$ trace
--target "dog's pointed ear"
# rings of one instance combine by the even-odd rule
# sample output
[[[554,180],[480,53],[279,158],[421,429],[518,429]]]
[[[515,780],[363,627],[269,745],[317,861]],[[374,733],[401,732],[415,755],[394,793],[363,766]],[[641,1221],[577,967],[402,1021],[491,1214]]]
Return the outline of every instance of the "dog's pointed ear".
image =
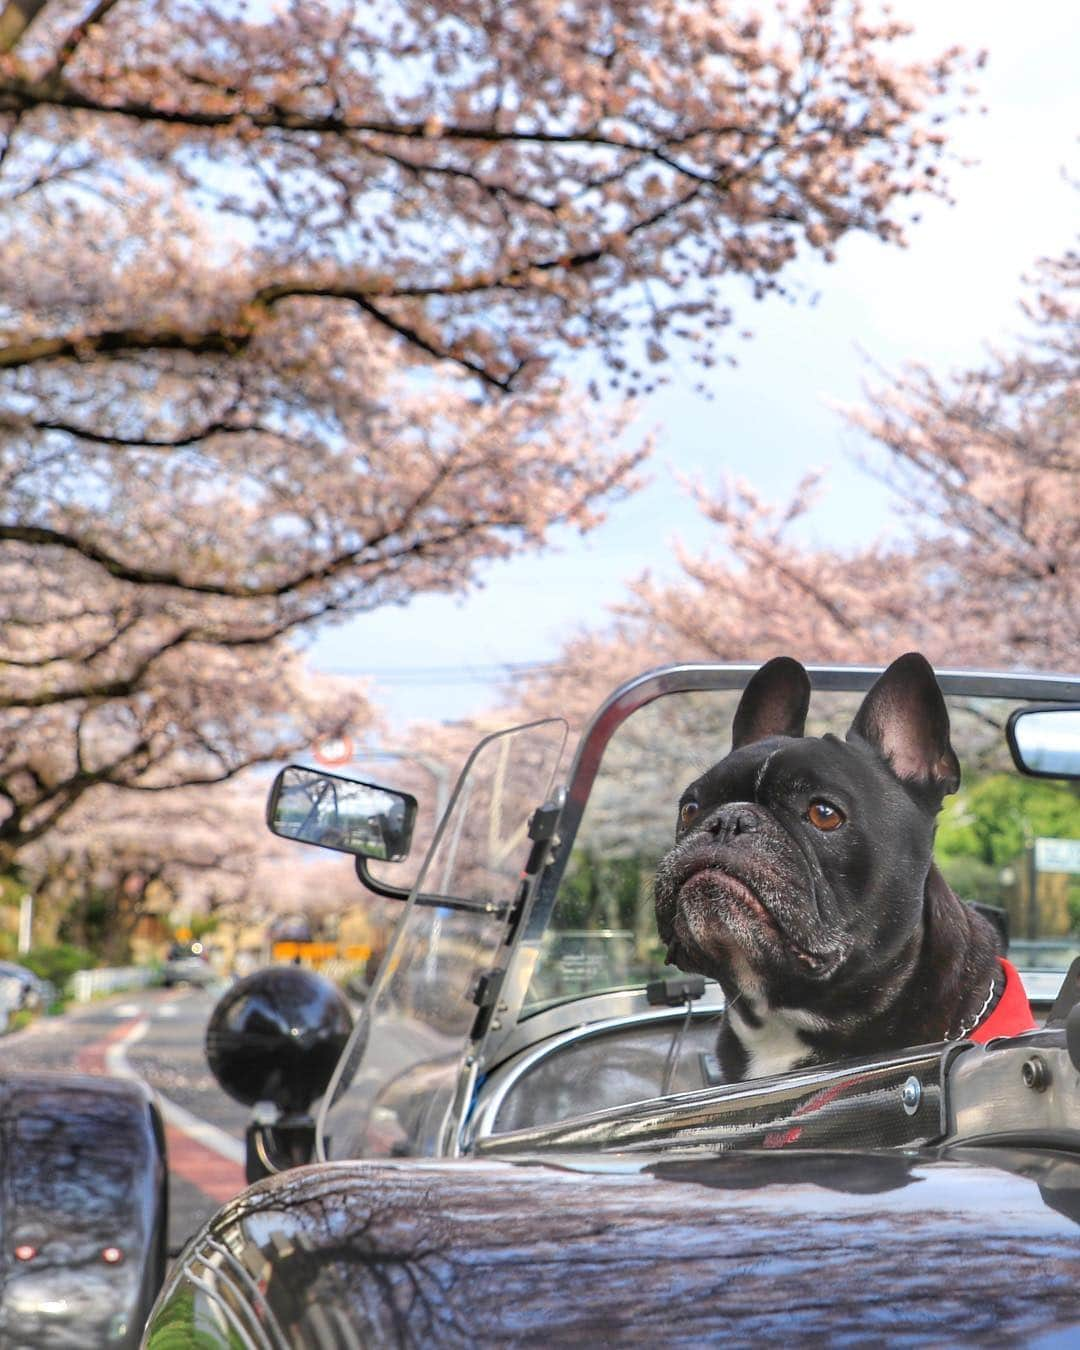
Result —
[[[959,762],[951,744],[949,717],[944,698],[929,662],[918,652],[910,652],[894,661],[869,690],[849,730],[847,740],[858,738],[870,745],[887,761],[899,779],[925,793],[940,806],[943,797],[958,790],[961,774]]]
[[[776,735],[798,737],[803,736],[811,689],[809,677],[801,664],[790,657],[776,657],[765,664],[752,676],[743,693],[734,717],[732,749],[736,750],[745,745]]]

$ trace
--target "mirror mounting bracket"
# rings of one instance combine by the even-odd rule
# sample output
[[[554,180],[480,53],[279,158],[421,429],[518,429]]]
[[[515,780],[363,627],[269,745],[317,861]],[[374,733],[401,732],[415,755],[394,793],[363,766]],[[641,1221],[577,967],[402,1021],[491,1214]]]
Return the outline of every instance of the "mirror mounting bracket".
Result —
[[[535,809],[528,819],[528,837],[533,843],[524,866],[508,920],[506,942],[511,941],[521,918],[532,880],[543,870],[557,844],[557,829],[565,801],[565,792],[561,788],[553,798]]]
[[[407,900],[410,894],[410,889],[392,885],[379,880],[372,875],[368,867],[368,859],[362,856],[355,856],[355,872],[361,883],[370,891],[382,897],[403,902]]]

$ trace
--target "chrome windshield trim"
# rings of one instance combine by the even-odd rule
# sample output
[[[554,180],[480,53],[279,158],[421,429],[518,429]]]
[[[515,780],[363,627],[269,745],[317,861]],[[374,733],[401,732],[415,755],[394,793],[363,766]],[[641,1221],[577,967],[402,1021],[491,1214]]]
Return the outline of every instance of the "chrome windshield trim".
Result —
[[[639,1020],[653,1020],[672,1011],[679,1016],[685,1016],[685,1006],[671,1010],[648,1003],[644,986],[640,985],[571,998],[533,1013],[510,1028],[500,1044],[499,1066],[512,1057],[541,1043],[548,1044],[552,1038],[579,1029],[585,1035],[595,1026],[609,1027]],[[708,980],[703,998],[694,1002],[695,1017],[699,1014],[717,1015],[723,1010],[725,999],[719,985]],[[492,1070],[495,1062],[488,1060],[488,1071]]]
[[[610,996],[605,995],[590,999],[578,999],[530,1019],[525,1024],[531,1032],[540,1027],[547,1013],[559,1012],[572,1021],[569,1029],[550,1034],[551,1021],[547,1022],[548,1033],[541,1042],[520,1051],[517,1058],[503,1064],[489,1078],[479,1096],[466,1147],[471,1149],[479,1140],[493,1135],[495,1122],[505,1099],[513,1087],[538,1064],[566,1046],[627,1027],[669,1021],[680,1023],[686,1016],[685,1006],[656,1008],[647,1004],[643,990],[619,991],[636,1006],[635,1010],[582,1024],[582,1004],[608,1003]],[[718,985],[707,986],[705,998],[693,1004],[693,1020],[719,1016],[725,1003]]]
[[[517,928],[502,987],[500,1013],[477,1052],[484,1067],[500,1062],[519,1048],[523,1039],[534,1042],[537,1033],[518,1036],[518,1023],[539,954],[540,941],[549,924],[558,889],[606,746],[622,722],[644,705],[671,694],[712,690],[727,691],[743,688],[760,663],[687,663],[655,668],[624,683],[608,697],[593,716],[579,742],[569,774],[565,804],[559,820],[556,850],[532,891],[528,907]],[[941,689],[948,695],[1058,703],[1080,703],[1080,675],[950,670],[936,671]],[[810,665],[806,667],[813,689],[837,692],[861,692],[869,689],[885,667],[878,666]]]

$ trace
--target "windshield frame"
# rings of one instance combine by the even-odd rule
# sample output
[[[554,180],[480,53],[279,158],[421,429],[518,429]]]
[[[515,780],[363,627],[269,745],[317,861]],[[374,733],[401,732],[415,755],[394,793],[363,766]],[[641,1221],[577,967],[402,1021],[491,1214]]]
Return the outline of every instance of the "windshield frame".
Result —
[[[624,683],[600,706],[581,737],[570,770],[564,806],[557,827],[558,844],[533,893],[531,903],[518,929],[503,983],[500,1025],[490,1030],[478,1052],[486,1067],[522,1050],[542,1036],[580,1021],[585,1000],[599,1012],[611,999],[639,1011],[644,1005],[644,990],[627,990],[568,999],[563,1004],[521,1016],[540,951],[541,942],[553,917],[556,900],[606,748],[617,730],[633,713],[660,698],[683,693],[742,690],[760,665],[756,663],[692,663],[656,668]],[[1051,673],[1021,673],[949,669],[936,671],[937,680],[945,695],[1010,699],[1031,704],[1080,705],[1080,677]],[[884,670],[883,666],[806,665],[813,690],[852,693],[867,692]]]
[[[539,873],[539,862],[529,864],[536,847],[529,833],[532,814],[549,800],[565,751],[568,728],[564,718],[552,717],[499,729],[481,737],[467,758],[399,918],[375,979],[319,1105],[316,1121],[315,1153],[318,1162],[373,1155],[369,1148],[358,1152],[336,1143],[332,1153],[330,1132],[352,1122],[356,1133],[366,1134],[379,1095],[396,1084],[406,1070],[422,1068],[427,1062],[422,1049],[414,1062],[380,1066],[353,1100],[346,1101],[354,1079],[365,1068],[374,1044],[373,1031],[399,1008],[393,984],[400,964],[406,970],[436,954],[435,942],[414,943],[414,915],[421,910],[425,928],[440,928],[439,912],[445,910],[487,921],[481,944],[490,948],[492,957],[507,945],[507,931],[520,912]],[[506,812],[502,779],[515,783],[517,765],[504,758],[497,764],[489,813],[478,818],[489,827],[481,833],[491,840],[490,827],[511,828],[510,847],[499,860],[514,864],[497,873],[505,898],[485,901],[462,898],[456,904],[439,890],[426,889],[436,863],[449,871],[457,865],[459,846],[467,862],[483,859],[461,843],[466,812],[477,780],[477,765],[487,766],[488,750],[504,751],[507,758],[529,742],[531,732],[551,740],[542,780],[530,785],[514,808]],[[477,1070],[471,1047],[482,1034],[476,1021],[481,1008],[471,988],[446,984],[467,1016],[472,1030],[452,1029],[436,1057],[447,1072],[442,1116],[434,1131],[422,1124],[423,1135],[408,1138],[409,1157],[455,1151],[457,1125]],[[470,979],[492,978],[495,966],[471,961],[461,973]],[[416,1018],[418,1028],[430,1030],[424,1017]]]

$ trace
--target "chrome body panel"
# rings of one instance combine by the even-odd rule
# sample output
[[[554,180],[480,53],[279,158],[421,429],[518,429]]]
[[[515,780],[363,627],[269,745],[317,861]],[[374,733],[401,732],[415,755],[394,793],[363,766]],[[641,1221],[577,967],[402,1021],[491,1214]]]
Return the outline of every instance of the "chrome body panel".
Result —
[[[499,1132],[499,1117],[508,1099],[522,1083],[533,1078],[547,1061],[559,1059],[554,1073],[562,1074],[566,1050],[590,1041],[632,1040],[634,1032],[645,1028],[666,1031],[669,1040],[675,1040],[687,1018],[683,1008],[649,1008],[623,1016],[615,1015],[589,1021],[583,1025],[572,1025],[523,1051],[489,1076],[478,1096],[469,1133],[470,1144]],[[723,1006],[722,999],[719,1005],[695,1006],[691,1025],[704,1031],[707,1049],[711,1049],[715,1038],[715,1021],[720,1015]],[[608,1004],[613,997],[609,995],[586,1002]],[[656,1095],[654,1091],[641,1094],[646,1097]],[[639,993],[640,1003],[645,1004],[644,995]],[[618,1105],[632,1099],[624,1096]]]
[[[948,1105],[948,1137],[961,1141],[990,1138],[1016,1140],[1040,1138],[1044,1143],[1057,1140],[1069,1147],[1080,1147],[1080,1074],[1070,1060],[1063,1031],[1043,1031],[994,1042],[958,1060],[949,1076]]]
[[[677,1020],[684,1016],[684,1009],[658,1008],[649,1003],[644,990],[639,986],[568,1000],[544,1009],[516,1023],[499,1043],[500,1052],[508,1060],[535,1049],[541,1058],[555,1048],[555,1041],[563,1036],[588,1035],[603,1031],[615,1025],[638,1021]],[[1063,976],[1061,971],[1018,971],[1026,994],[1034,1008],[1048,1008],[1059,992]],[[707,980],[703,997],[693,1003],[694,1017],[719,1017],[725,1007],[725,998],[718,984]]]
[[[581,1029],[586,1032],[592,1027],[599,1029],[607,1025],[643,1019],[652,1020],[683,1017],[684,1009],[657,1008],[649,1004],[644,989],[639,986],[568,1000],[545,1009],[517,1023],[500,1043],[501,1055],[509,1058],[533,1046],[544,1044],[551,1038]],[[694,1002],[694,1015],[720,1016],[725,1005],[724,995],[718,984],[708,981],[702,998]]]
[[[479,1156],[519,1156],[592,1150],[628,1153],[671,1149],[715,1152],[729,1149],[830,1148],[876,1149],[991,1140],[1034,1143],[1080,1151],[1080,1076],[1068,1053],[1064,1029],[1045,1029],[983,1045],[959,1042],[788,1073],[774,1077],[632,1101],[596,1112],[536,1122],[523,1128],[500,1128],[500,1117],[511,1094],[543,1064],[576,1044],[611,1033],[620,1024],[610,1023],[559,1036],[508,1064],[485,1085],[476,1115],[472,1147]]]
[[[634,1152],[664,1150],[717,1152],[725,1149],[814,1147],[882,1149],[923,1144],[940,1139],[946,1132],[942,1109],[942,1047],[936,1045],[878,1058],[810,1069],[648,1100],[553,1123],[476,1138],[475,1151],[485,1157],[569,1151]],[[905,1109],[904,1088],[911,1080],[919,1084],[915,1110]]]

